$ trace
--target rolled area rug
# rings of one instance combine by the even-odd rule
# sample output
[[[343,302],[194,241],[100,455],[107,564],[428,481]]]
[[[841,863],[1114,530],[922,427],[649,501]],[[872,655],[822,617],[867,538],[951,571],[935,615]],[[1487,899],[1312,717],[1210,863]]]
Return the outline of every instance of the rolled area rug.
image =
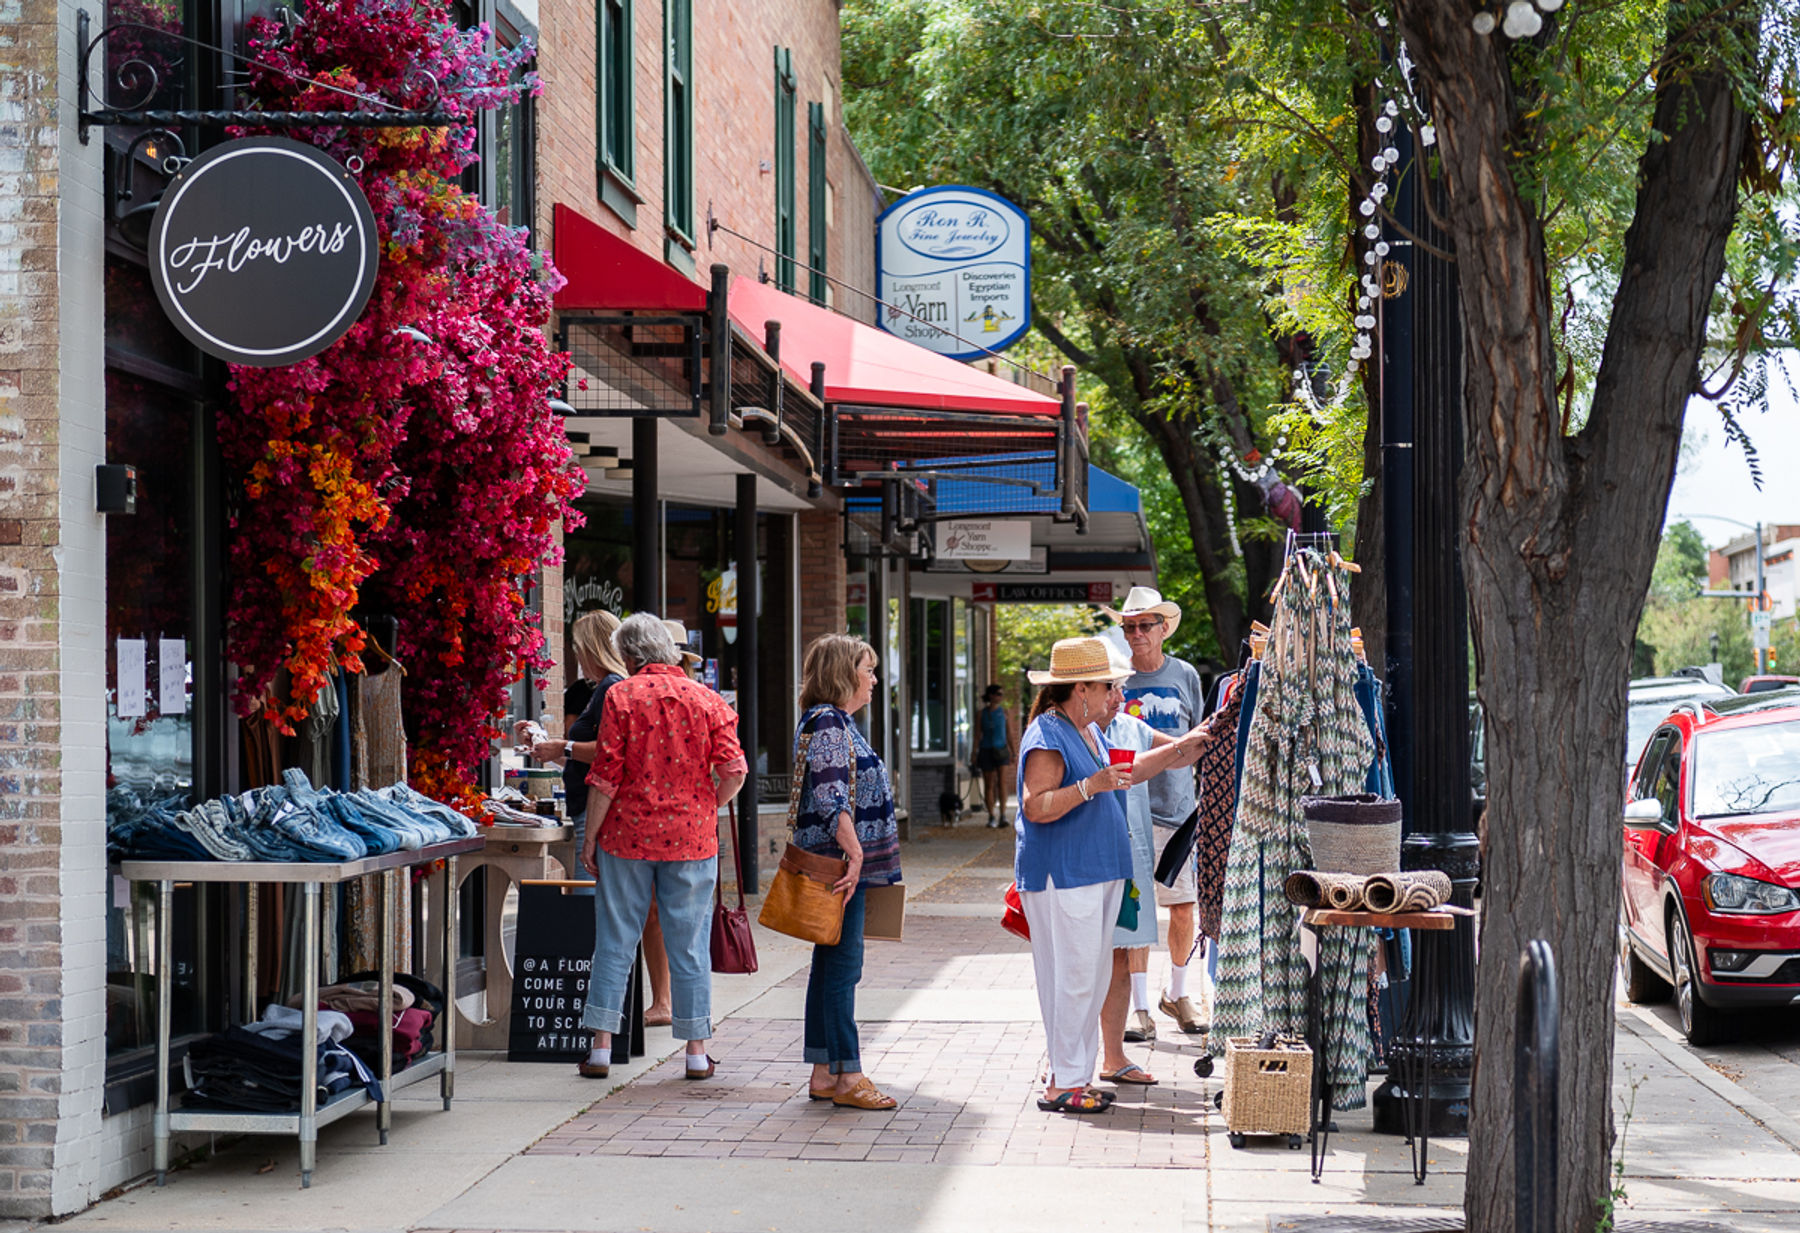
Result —
[[[1439,871],[1373,874],[1365,880],[1363,897],[1370,911],[1394,914],[1399,913],[1430,911],[1447,902],[1453,893],[1450,877]]]
[[[1304,908],[1319,908],[1337,910],[1360,910],[1364,901],[1364,879],[1358,876],[1307,871],[1295,871],[1285,880],[1283,886],[1284,893],[1291,903]]]

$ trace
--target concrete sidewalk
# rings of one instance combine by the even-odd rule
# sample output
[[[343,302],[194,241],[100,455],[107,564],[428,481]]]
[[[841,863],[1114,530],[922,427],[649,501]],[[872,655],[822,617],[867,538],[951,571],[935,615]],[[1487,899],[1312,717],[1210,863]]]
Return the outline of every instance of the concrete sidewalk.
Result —
[[[1161,1020],[1162,1040],[1128,1050],[1162,1080],[1157,1087],[1124,1090],[1111,1113],[1085,1119],[1042,1114],[1034,1107],[1043,1055],[1028,948],[998,928],[998,897],[1010,878],[1011,834],[963,826],[905,846],[911,901],[905,944],[870,943],[858,1002],[866,1069],[902,1106],[893,1113],[863,1113],[808,1101],[799,1045],[808,948],[759,931],[760,972],[715,980],[717,1079],[685,1082],[674,1040],[653,1031],[651,1055],[600,1084],[578,1080],[566,1067],[508,1063],[498,1055],[459,1055],[455,1108],[443,1113],[430,1083],[400,1094],[390,1146],[376,1147],[373,1115],[357,1114],[324,1130],[313,1188],[298,1189],[296,1147],[284,1139],[240,1139],[170,1176],[168,1187],[138,1186],[62,1223],[69,1230],[485,1230],[602,1233],[836,1233],[859,1229],[1040,1233],[1047,1228],[1208,1233],[1325,1230],[1329,1218],[1410,1218],[1389,1229],[1434,1230],[1460,1206],[1467,1143],[1434,1141],[1427,1184],[1414,1185],[1405,1141],[1371,1133],[1367,1111],[1341,1115],[1322,1183],[1310,1183],[1307,1154],[1268,1139],[1234,1151],[1211,1101],[1218,1084],[1193,1075],[1198,1044]],[[1800,1123],[1694,1059],[1653,1016],[1622,1010],[1617,1054],[1620,1102],[1634,1101],[1625,1153],[1626,1216],[1670,1228],[1800,1232]],[[1152,962],[1153,983],[1167,970],[1161,955]]]

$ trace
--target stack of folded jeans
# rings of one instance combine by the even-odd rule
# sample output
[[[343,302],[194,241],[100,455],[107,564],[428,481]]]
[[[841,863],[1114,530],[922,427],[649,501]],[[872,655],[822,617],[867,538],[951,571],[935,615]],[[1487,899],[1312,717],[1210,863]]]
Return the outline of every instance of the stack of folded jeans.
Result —
[[[185,1066],[189,1090],[182,1101],[186,1109],[292,1111],[300,1108],[304,1042],[301,1035],[303,1023],[300,1011],[271,1005],[259,1022],[235,1027],[195,1042],[190,1048]],[[335,1012],[319,1011],[317,1036],[311,1047],[317,1049],[316,1100],[320,1104],[360,1083],[374,1099],[380,1100],[380,1083],[367,1066],[341,1043],[353,1031],[349,1017]]]
[[[345,794],[314,787],[300,769],[289,769],[279,784],[186,807],[182,798],[168,798],[146,805],[126,789],[109,794],[109,852],[119,858],[288,862],[295,861],[340,862],[402,850],[410,851],[455,838],[477,835],[476,823],[448,806],[421,795],[403,784]]]

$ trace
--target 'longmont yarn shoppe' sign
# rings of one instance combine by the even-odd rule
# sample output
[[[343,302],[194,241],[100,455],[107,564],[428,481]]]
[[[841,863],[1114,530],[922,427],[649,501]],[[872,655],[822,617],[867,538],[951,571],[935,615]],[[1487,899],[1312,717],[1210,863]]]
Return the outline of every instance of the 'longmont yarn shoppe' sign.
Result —
[[[284,138],[260,137],[229,141],[202,154],[175,175],[153,218],[148,247],[153,285],[166,312],[183,335],[208,354],[239,364],[270,367],[296,363],[320,352],[341,337],[360,316],[373,289],[380,258],[375,220],[364,193],[344,166],[312,146]]]
[[[889,332],[938,353],[963,361],[1006,348],[1031,327],[1030,220],[1016,205],[994,194],[965,186],[941,186],[911,192],[888,207],[877,222],[878,293],[882,302],[878,323]]]

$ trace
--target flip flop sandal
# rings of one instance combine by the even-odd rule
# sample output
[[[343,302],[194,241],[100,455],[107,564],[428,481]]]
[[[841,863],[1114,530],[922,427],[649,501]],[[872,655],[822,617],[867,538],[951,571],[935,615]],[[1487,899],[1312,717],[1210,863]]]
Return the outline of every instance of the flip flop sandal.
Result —
[[[1119,1084],[1146,1086],[1156,1085],[1160,1082],[1134,1063],[1130,1063],[1109,1073],[1103,1073],[1099,1076],[1102,1080]]]
[[[809,1084],[808,1091],[809,1101],[829,1102],[834,1100],[836,1093],[835,1088],[819,1089],[812,1088]]]
[[[1040,1098],[1036,1101],[1040,1111],[1064,1113],[1074,1115],[1090,1115],[1109,1111],[1112,1102],[1102,1098],[1101,1093],[1078,1089],[1070,1089],[1052,1099]]]
[[[833,1096],[832,1103],[838,1107],[847,1107],[870,1111],[887,1111],[897,1108],[898,1101],[876,1089],[872,1082],[865,1077],[847,1093]]]
[[[684,1069],[684,1078],[688,1080],[704,1080],[713,1077],[717,1064],[716,1060],[707,1055],[706,1060],[707,1064],[704,1069],[697,1070],[689,1068]]]

